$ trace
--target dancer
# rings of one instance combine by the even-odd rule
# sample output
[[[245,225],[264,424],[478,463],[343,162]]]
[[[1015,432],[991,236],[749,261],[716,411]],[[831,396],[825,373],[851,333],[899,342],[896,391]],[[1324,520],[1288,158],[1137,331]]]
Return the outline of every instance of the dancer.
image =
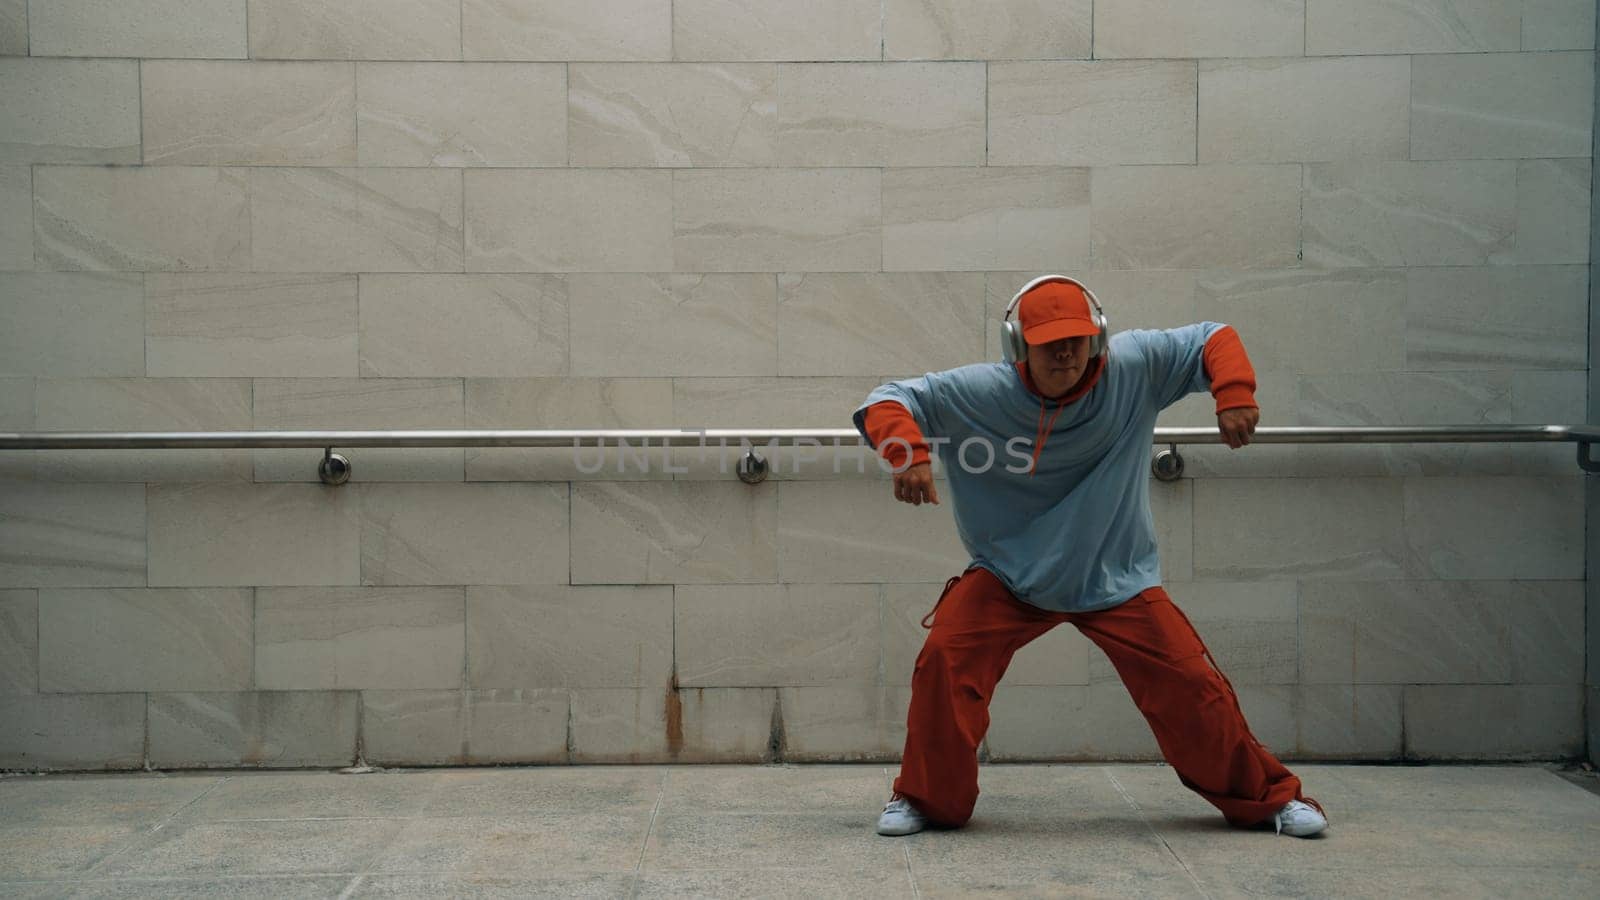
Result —
[[[1279,834],[1314,836],[1328,826],[1320,804],[1302,794],[1300,781],[1251,735],[1232,688],[1188,620],[1162,588],[1148,494],[1150,448],[1158,412],[1190,393],[1209,389],[1215,398],[1219,432],[1230,448],[1247,446],[1259,421],[1254,373],[1235,329],[1216,323],[1108,335],[1104,312],[1087,287],[1066,276],[1048,275],[1029,282],[1014,296],[1001,321],[1005,362],[969,365],[881,385],[854,413],[856,428],[894,469],[894,497],[909,504],[939,503],[929,452],[936,448],[947,472],[957,530],[972,559],[964,573],[948,580],[930,615],[932,628],[916,662],[901,771],[877,827],[881,835],[907,835],[932,824],[956,828],[970,819],[978,794],[977,751],[989,724],[988,701],[1016,650],[1060,623],[1071,622],[1107,654],[1182,783],[1218,808],[1230,824],[1243,827],[1271,822]]]

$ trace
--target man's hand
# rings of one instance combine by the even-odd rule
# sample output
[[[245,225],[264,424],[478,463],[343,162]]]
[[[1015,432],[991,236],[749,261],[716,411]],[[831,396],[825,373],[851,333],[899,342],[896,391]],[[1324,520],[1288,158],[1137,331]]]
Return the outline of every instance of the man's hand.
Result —
[[[1224,410],[1217,415],[1219,431],[1224,441],[1230,448],[1237,449],[1249,443],[1259,421],[1259,409],[1252,407],[1243,407]]]
[[[894,474],[894,493],[897,500],[919,506],[925,501],[938,504],[939,502],[930,463],[925,462],[913,465],[902,471]]]

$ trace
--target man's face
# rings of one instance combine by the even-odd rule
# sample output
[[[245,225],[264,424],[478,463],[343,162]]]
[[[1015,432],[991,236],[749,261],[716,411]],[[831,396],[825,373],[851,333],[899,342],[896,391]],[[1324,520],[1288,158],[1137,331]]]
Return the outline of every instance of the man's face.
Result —
[[[1086,374],[1090,359],[1089,354],[1090,336],[1078,336],[1041,344],[1028,344],[1027,365],[1034,384],[1045,396],[1054,399],[1069,393]]]

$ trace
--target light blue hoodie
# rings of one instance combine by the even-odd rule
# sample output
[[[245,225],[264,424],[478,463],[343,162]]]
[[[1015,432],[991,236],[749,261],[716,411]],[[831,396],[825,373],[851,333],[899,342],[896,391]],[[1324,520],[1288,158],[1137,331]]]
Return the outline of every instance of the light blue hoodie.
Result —
[[[1032,392],[1013,363],[995,362],[969,365],[884,384],[873,390],[852,416],[857,429],[870,444],[864,425],[866,408],[889,399],[907,407],[930,444],[937,438],[949,439],[936,447],[948,479],[957,531],[974,564],[989,570],[1019,599],[1046,610],[1078,612],[1111,608],[1162,582],[1148,490],[1153,433],[1158,413],[1186,395],[1211,388],[1202,360],[1205,342],[1225,325],[1204,322],[1169,330],[1124,331],[1110,337],[1106,367],[1088,393],[1062,408],[1048,433],[1034,475],[1027,474],[1043,405],[1054,416],[1059,405]],[[973,439],[965,449],[966,467],[957,461],[962,444]]]

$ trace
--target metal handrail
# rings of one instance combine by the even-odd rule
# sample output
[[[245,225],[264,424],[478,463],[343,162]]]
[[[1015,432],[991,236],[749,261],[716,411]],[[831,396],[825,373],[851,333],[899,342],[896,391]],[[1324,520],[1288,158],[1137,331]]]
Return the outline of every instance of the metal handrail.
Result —
[[[322,448],[325,453],[321,472],[324,482],[341,483],[349,478],[349,462],[332,448],[521,447],[530,448],[626,446],[630,448],[736,446],[747,450],[739,469],[740,478],[751,483],[765,479],[766,463],[755,451],[755,446],[807,445],[858,446],[866,442],[855,429],[593,429],[566,430],[455,429],[451,430],[339,430],[174,432],[0,432],[0,450],[61,449],[227,449]],[[1419,443],[1500,443],[1565,442],[1578,444],[1578,463],[1585,472],[1600,473],[1600,462],[1590,458],[1590,445],[1600,441],[1600,425],[1462,425],[1458,426],[1264,427],[1254,432],[1253,443],[1270,444]],[[1170,427],[1154,429],[1153,445],[1168,445],[1152,462],[1156,477],[1170,481],[1181,476],[1183,465],[1178,445],[1222,443],[1222,437],[1214,427]]]
[[[721,441],[755,444],[814,442],[853,446],[865,442],[855,429],[627,429],[547,430],[455,429],[451,430],[283,430],[187,432],[0,432],[0,450],[40,449],[295,448],[328,447],[550,447],[599,446],[606,441],[650,442],[652,446],[694,446]],[[1455,426],[1263,427],[1254,432],[1254,443],[1419,443],[1600,442],[1600,426],[1574,425]],[[1215,427],[1164,427],[1155,429],[1153,444],[1199,444],[1222,442]]]

